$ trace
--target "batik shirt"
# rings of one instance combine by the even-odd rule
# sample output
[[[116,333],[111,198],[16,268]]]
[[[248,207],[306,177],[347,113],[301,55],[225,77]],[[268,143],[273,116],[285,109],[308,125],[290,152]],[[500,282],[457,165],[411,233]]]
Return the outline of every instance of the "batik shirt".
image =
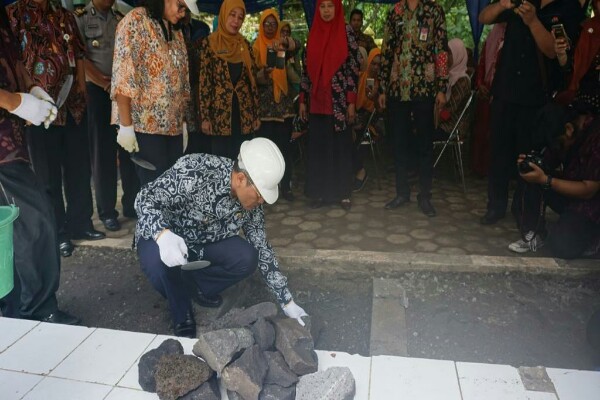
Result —
[[[158,21],[149,17],[145,8],[140,7],[132,10],[118,23],[116,35],[113,62],[111,94],[112,103],[112,123],[119,123],[118,110],[116,100],[117,93],[131,99],[131,115],[135,132],[176,136],[183,132],[183,123],[189,110],[190,90],[187,49],[181,30],[173,30],[171,40],[167,41]]]
[[[382,63],[380,75],[380,81],[386,95],[393,99],[404,101],[432,99],[440,92],[446,93],[448,81],[448,50],[445,17],[442,7],[430,0],[424,0],[419,2],[415,10],[410,10],[406,1],[401,0],[389,11],[386,23],[382,56]]]
[[[71,113],[76,123],[81,123],[86,110],[86,96],[83,85],[78,80],[79,75],[76,67],[72,68],[70,64],[83,59],[85,55],[85,47],[80,37],[78,28],[73,14],[69,11],[49,1],[48,8],[44,10],[34,0],[21,0],[6,7],[13,33],[21,45],[21,49],[26,69],[36,85],[41,87],[56,101],[68,75],[73,74],[74,80],[67,98],[64,104],[58,111],[58,115],[53,125],[64,126],[67,120],[67,111]]]
[[[293,299],[287,285],[287,278],[280,272],[278,263],[273,250],[266,237],[264,213],[262,206],[247,211],[231,193],[231,177],[233,170],[233,161],[227,158],[206,154],[192,154],[179,159],[176,164],[157,179],[143,187],[136,199],[135,206],[138,217],[135,238],[136,245],[140,238],[155,240],[160,233],[167,228],[184,239],[188,247],[193,247],[201,259],[203,255],[202,244],[217,242],[238,235],[242,229],[246,238],[258,251],[258,266],[264,280],[283,306]]]
[[[29,158],[24,133],[24,121],[20,118],[10,113],[2,108],[0,108],[0,165],[11,162],[20,161],[28,162]],[[7,26],[0,20],[0,89],[12,92],[22,92],[26,90],[22,77],[16,67],[17,62],[20,61],[20,56],[17,48]]]

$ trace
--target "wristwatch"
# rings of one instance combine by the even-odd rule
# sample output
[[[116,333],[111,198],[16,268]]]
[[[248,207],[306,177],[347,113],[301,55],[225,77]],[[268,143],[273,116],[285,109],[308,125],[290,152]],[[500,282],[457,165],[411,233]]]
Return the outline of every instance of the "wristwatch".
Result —
[[[552,187],[552,181],[553,177],[551,175],[547,175],[546,181],[542,186],[543,189],[546,190],[550,190]]]

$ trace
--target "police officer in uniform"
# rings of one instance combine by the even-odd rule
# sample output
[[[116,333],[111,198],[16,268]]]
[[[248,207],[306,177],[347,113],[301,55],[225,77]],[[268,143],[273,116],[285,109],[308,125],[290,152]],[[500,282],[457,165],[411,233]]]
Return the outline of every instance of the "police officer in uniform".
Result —
[[[126,217],[135,218],[134,201],[139,188],[139,182],[128,153],[118,146],[116,140],[116,129],[110,126],[111,103],[110,96],[112,65],[116,26],[124,16],[113,8],[115,0],[93,0],[83,9],[75,11],[78,27],[85,42],[87,58],[85,64],[88,98],[88,130],[90,141],[91,160],[98,214],[106,229],[116,231],[120,229],[120,224],[117,218],[119,214],[115,209],[117,196],[117,170],[116,157],[118,153],[121,177],[124,195],[122,199],[123,213]]]

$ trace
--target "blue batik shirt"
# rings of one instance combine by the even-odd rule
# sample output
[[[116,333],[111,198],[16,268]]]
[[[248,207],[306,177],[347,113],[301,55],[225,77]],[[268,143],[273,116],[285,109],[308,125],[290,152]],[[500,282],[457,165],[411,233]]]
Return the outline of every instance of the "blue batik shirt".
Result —
[[[278,262],[273,250],[266,237],[264,211],[261,205],[252,210],[245,210],[237,199],[232,196],[231,187],[231,177],[233,170],[233,161],[227,158],[206,154],[192,154],[180,158],[175,165],[155,180],[144,186],[136,197],[135,206],[138,217],[135,236],[135,244],[142,238],[155,240],[160,233],[167,228],[184,239],[187,246],[195,249],[202,259],[202,244],[212,243],[238,235],[242,230],[245,237],[258,251],[258,267],[267,285],[274,293],[281,304],[286,304],[293,299],[287,285],[287,278],[280,272]]]

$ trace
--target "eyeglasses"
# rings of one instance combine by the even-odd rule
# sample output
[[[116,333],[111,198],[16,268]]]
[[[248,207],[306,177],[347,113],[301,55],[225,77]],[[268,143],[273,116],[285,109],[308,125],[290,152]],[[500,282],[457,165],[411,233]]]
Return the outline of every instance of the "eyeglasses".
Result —
[[[258,198],[258,202],[259,201],[263,199],[262,196],[255,185],[252,181],[249,181],[250,185],[252,186],[256,193]]]
[[[263,25],[265,28],[274,28],[278,26],[279,25],[275,22],[264,22]]]

